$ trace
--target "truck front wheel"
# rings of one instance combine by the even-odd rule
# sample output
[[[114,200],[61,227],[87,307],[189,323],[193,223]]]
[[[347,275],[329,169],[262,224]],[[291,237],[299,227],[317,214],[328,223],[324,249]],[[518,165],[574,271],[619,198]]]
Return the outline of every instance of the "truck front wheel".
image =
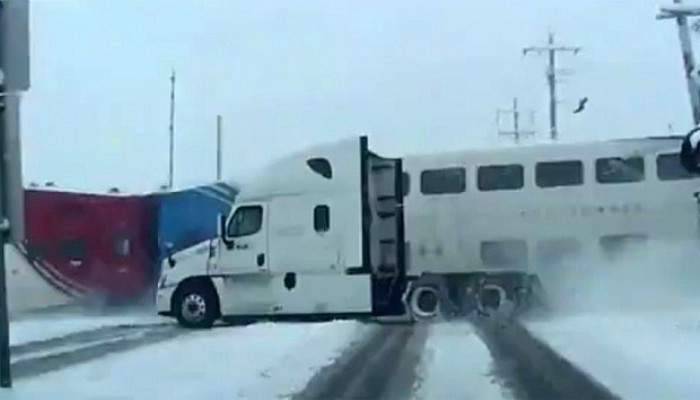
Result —
[[[208,285],[192,283],[186,285],[180,289],[174,306],[178,322],[184,327],[197,329],[210,328],[216,319],[218,314],[218,304],[216,295]]]

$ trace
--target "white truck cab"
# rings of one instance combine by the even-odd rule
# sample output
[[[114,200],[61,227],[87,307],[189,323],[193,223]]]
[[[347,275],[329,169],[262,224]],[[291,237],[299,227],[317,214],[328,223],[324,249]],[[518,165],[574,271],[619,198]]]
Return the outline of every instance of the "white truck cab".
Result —
[[[243,187],[230,214],[220,218],[220,234],[217,240],[204,242],[172,255],[164,263],[158,287],[157,306],[159,314],[175,316],[181,324],[190,327],[207,327],[221,317],[323,317],[401,315],[404,311],[402,296],[406,288],[406,274],[404,262],[404,244],[402,172],[401,160],[379,157],[368,150],[366,136],[311,148],[274,163],[249,185]]]

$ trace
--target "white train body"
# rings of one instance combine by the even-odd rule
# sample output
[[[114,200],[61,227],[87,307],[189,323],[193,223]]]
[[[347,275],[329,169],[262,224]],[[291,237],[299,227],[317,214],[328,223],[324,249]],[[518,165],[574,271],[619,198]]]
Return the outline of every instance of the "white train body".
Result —
[[[552,261],[578,255],[606,258],[630,241],[695,239],[698,231],[692,194],[698,187],[698,178],[687,173],[677,160],[682,138],[646,138],[585,143],[539,145],[405,157],[403,165],[410,183],[405,205],[408,274],[513,271],[536,273]]]

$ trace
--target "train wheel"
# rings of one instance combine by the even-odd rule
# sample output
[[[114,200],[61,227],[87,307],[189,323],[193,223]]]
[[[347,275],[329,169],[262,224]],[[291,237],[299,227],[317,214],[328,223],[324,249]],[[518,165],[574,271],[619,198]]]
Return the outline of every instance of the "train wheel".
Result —
[[[175,310],[178,322],[183,326],[197,329],[210,328],[217,317],[217,307],[216,294],[212,292],[211,288],[204,285],[193,284],[184,287],[178,297]]]

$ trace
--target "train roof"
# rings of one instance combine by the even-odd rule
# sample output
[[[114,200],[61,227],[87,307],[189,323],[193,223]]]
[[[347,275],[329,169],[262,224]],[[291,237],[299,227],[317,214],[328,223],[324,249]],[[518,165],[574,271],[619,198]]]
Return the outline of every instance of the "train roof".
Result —
[[[466,157],[478,159],[500,158],[541,157],[551,158],[593,155],[602,155],[614,153],[619,156],[634,155],[663,152],[679,152],[681,143],[684,137],[679,135],[671,135],[667,136],[656,136],[589,141],[576,142],[536,143],[497,147],[468,148],[443,152],[421,153],[407,155],[403,157],[407,162],[434,159],[462,159]]]

